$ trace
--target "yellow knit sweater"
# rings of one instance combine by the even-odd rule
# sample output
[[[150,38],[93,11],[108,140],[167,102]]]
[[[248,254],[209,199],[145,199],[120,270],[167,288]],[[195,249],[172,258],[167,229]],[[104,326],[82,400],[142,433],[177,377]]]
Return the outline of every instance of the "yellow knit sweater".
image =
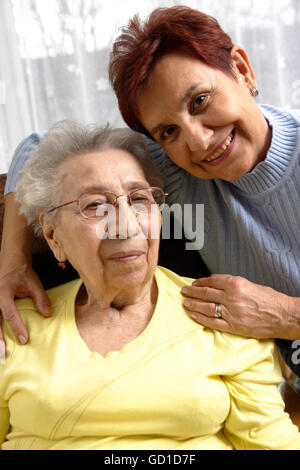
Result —
[[[203,328],[190,319],[182,306],[181,288],[188,281],[163,268],[157,268],[155,275],[159,291],[157,305],[151,321],[141,335],[117,352],[111,352],[104,356],[90,351],[77,330],[74,314],[74,303],[82,281],[76,280],[48,291],[52,306],[53,317],[46,319],[37,314],[32,299],[18,300],[17,305],[30,332],[30,343],[25,346],[19,345],[8,327],[4,327],[8,353],[6,364],[0,365],[0,444],[3,449],[254,449],[300,449],[300,434],[283,410],[284,406],[278,390],[281,376],[273,341],[248,339]]]

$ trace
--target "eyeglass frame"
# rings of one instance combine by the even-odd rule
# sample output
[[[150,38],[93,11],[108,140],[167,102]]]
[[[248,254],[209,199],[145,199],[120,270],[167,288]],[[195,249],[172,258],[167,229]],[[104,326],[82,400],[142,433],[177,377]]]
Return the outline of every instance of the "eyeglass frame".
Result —
[[[104,191],[103,194],[110,194],[114,196],[115,196],[115,201],[111,204],[115,207],[116,207],[116,203],[119,198],[122,197],[126,197],[127,199],[127,204],[129,201],[129,206],[132,206],[131,195],[136,192],[143,190],[160,190],[163,198],[163,204],[165,203],[165,199],[167,195],[169,194],[164,192],[162,188],[158,187],[148,187],[146,188],[139,188],[132,191],[128,194],[122,194],[117,196],[116,194],[110,191]],[[51,209],[46,213],[49,214],[55,210],[59,209],[68,205],[75,203],[77,203],[79,210],[80,215],[85,218],[89,220],[94,220],[98,218],[97,216],[95,217],[89,217],[84,214],[81,210],[79,202],[80,197],[84,196],[86,194],[94,194],[92,193],[84,193],[80,195],[78,199],[64,203]],[[156,201],[155,204],[157,204]]]

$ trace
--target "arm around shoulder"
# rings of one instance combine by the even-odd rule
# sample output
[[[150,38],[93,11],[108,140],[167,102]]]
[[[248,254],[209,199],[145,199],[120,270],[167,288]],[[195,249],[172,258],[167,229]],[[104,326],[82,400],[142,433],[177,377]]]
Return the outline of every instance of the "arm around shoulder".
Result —
[[[33,271],[31,262],[34,237],[33,230],[27,223],[26,219],[19,214],[19,206],[15,199],[13,191],[17,173],[24,165],[32,149],[38,145],[40,139],[31,136],[21,142],[17,149],[9,171],[6,188],[5,207],[1,245],[0,258],[0,309],[4,318],[9,324],[22,343],[26,343],[28,339],[28,333],[21,319],[14,302],[14,297],[32,297],[39,311],[46,316],[50,314],[50,306],[48,298],[36,273]],[[3,337],[0,323],[0,337],[1,345],[4,345]]]

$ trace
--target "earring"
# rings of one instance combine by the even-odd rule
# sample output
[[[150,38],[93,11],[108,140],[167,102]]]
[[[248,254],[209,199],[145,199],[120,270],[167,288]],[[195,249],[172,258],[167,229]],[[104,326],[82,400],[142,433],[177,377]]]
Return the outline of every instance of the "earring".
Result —
[[[65,262],[59,262],[58,265],[63,271],[66,267],[66,266]]]
[[[250,90],[250,92],[253,97],[257,97],[259,93],[259,91],[256,87],[252,87]]]

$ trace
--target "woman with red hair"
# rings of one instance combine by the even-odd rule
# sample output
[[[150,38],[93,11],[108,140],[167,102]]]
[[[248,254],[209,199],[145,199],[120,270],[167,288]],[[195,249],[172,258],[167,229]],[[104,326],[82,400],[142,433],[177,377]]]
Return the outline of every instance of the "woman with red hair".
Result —
[[[300,339],[300,243],[297,234],[300,224],[299,206],[300,192],[300,113],[290,113],[271,106],[258,106],[254,100],[258,93],[256,78],[245,50],[234,44],[215,19],[199,11],[183,6],[155,10],[143,24],[136,15],[116,39],[111,55],[109,71],[111,83],[117,96],[120,110],[125,121],[130,127],[143,133],[149,138],[149,148],[165,179],[165,188],[169,195],[169,203],[205,204],[205,241],[200,253],[212,275],[198,280],[182,291],[187,297],[185,305],[195,319],[206,327],[248,336],[264,338],[282,338],[276,341],[289,364],[298,375],[300,371],[296,354],[297,342],[287,341]]]
[[[182,292],[186,297],[185,306],[192,316],[206,327],[256,338],[280,338],[277,343],[289,365],[299,375],[299,363],[296,340],[300,337],[300,243],[296,228],[300,226],[299,200],[300,196],[300,115],[265,105],[257,105],[255,98],[258,94],[256,78],[245,50],[234,44],[215,19],[199,11],[183,6],[155,10],[143,24],[136,15],[116,40],[112,50],[109,71],[111,83],[117,96],[120,110],[128,126],[146,135],[150,151],[165,180],[165,189],[169,195],[169,204],[205,204],[205,241],[199,252],[212,275],[199,279],[191,286],[186,286]],[[31,267],[31,240],[27,228],[18,215],[12,195],[8,194],[1,257],[0,308],[16,333],[26,342],[27,332],[13,303],[13,296],[33,296],[39,311],[47,313],[47,299]],[[30,149],[37,145],[42,136],[36,134],[18,149],[18,158],[27,158]],[[16,172],[16,167],[12,165],[6,192],[14,191],[12,174]]]
[[[147,82],[155,67],[161,58],[171,53],[181,52],[189,56],[193,56],[210,67],[217,69],[234,78],[234,73],[231,52],[234,46],[231,39],[220,27],[218,23],[214,18],[203,13],[185,6],[179,6],[170,8],[154,10],[146,22],[142,24],[137,14],[131,21],[128,26],[122,29],[122,33],[114,43],[109,68],[109,73],[111,82],[118,99],[119,108],[124,120],[130,127],[140,131],[151,137],[148,131],[143,125],[139,112],[138,95],[142,85]]]

